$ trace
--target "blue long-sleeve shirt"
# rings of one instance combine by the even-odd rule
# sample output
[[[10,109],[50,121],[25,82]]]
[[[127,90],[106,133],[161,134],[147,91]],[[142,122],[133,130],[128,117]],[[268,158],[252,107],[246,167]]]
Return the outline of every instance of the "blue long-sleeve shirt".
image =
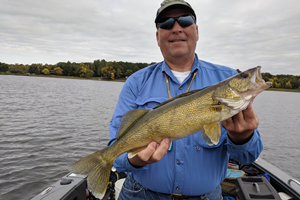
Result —
[[[220,142],[216,145],[209,146],[203,140],[200,132],[191,135],[181,139],[173,141],[172,148],[160,161],[138,168],[131,166],[125,153],[118,157],[113,164],[118,171],[127,171],[138,182],[145,187],[151,190],[163,193],[172,193],[195,196],[205,194],[213,190],[223,181],[226,176],[229,157],[245,164],[253,162],[259,155],[262,150],[263,146],[258,130],[255,130],[253,136],[246,144],[240,145],[236,145],[230,141],[227,135],[227,131],[222,127]],[[151,109],[164,101],[169,100],[165,74],[168,76],[170,93],[174,97],[185,92],[190,84],[193,73],[198,71],[191,85],[190,90],[203,88],[221,81],[237,73],[236,71],[230,68],[206,62],[198,59],[196,54],[191,72],[188,77],[180,84],[164,61],[147,67],[138,71],[129,77],[124,85],[120,94],[119,99],[110,124],[110,140],[109,145],[114,140],[120,120],[127,111],[135,109]]]

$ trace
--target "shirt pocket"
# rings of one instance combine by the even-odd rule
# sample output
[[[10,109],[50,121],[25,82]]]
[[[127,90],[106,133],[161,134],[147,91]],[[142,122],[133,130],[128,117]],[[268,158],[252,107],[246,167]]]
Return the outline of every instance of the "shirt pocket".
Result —
[[[167,100],[166,98],[162,97],[138,97],[135,102],[137,105],[139,110],[140,109],[152,109],[161,103]]]

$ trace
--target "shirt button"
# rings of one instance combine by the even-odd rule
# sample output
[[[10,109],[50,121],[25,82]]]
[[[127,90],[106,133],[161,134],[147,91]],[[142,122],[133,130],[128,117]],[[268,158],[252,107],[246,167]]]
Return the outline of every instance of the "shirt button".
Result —
[[[176,190],[179,190],[180,188],[181,187],[176,187]]]
[[[182,87],[179,87],[180,90],[182,90]]]
[[[197,150],[200,150],[200,148],[201,147],[197,146]]]
[[[180,162],[181,161],[177,160],[177,164],[180,164]]]

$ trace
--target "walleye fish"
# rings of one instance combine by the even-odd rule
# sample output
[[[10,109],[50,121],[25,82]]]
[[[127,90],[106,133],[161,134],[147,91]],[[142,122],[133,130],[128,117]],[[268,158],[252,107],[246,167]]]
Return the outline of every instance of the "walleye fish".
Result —
[[[221,129],[220,122],[233,116],[246,108],[255,96],[273,84],[268,82],[267,83],[262,79],[260,71],[261,67],[258,67],[247,70],[218,83],[199,90],[194,90],[177,96],[160,104],[156,107],[150,110],[146,109],[141,109],[129,111],[123,116],[120,122],[116,137],[116,141],[110,146],[96,152],[73,163],[68,169],[74,173],[88,175],[88,187],[96,197],[102,198],[105,194],[108,183],[112,165],[116,158],[122,154],[128,151],[128,157],[132,157],[142,150],[146,148],[149,143],[153,141],[159,142],[163,139],[168,137],[172,140],[180,139],[196,132],[201,131],[203,140],[209,145],[218,144],[221,133]]]

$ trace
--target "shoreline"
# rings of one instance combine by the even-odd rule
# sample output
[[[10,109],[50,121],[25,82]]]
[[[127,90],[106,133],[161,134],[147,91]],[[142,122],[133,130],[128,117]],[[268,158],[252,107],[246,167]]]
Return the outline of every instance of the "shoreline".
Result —
[[[277,88],[267,88],[266,91],[275,91],[290,92],[300,92],[300,89],[291,89]]]
[[[74,79],[88,80],[103,81],[121,82],[125,82],[127,80],[123,78],[121,79],[113,79],[115,80],[100,78],[102,77],[94,77],[88,78],[72,76],[68,76],[52,75],[40,75],[42,74],[36,75],[28,75],[14,74],[10,74],[4,73],[6,74],[0,73],[0,75],[7,75],[24,76],[36,77],[51,78],[57,78]],[[300,92],[300,89],[293,89],[275,88],[267,88],[266,91],[274,91],[291,92]]]
[[[44,75],[40,74],[36,75],[30,75],[16,74],[12,74],[4,73],[6,74],[0,73],[0,75],[5,75],[22,76],[38,77],[47,78],[56,78],[73,79],[89,80],[102,81],[111,81],[120,82],[124,82],[127,80],[123,78],[124,79],[116,79],[114,80],[110,79],[106,79],[99,77],[93,77],[89,78],[73,76],[69,76],[53,75]]]

